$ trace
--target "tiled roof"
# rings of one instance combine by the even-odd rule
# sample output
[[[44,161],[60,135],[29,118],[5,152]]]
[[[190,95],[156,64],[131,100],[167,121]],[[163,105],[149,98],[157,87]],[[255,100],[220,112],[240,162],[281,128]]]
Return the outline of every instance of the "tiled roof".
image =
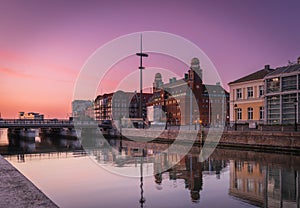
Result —
[[[268,76],[281,75],[279,74],[289,73],[293,72],[300,71],[300,64],[295,64],[293,65],[292,65],[281,67],[276,68],[275,70],[267,75]]]
[[[234,81],[229,83],[229,85],[232,84],[244,82],[249,81],[261,79],[263,79],[265,76],[274,71],[274,69],[267,68],[263,68],[265,69],[260,70],[248,75]]]

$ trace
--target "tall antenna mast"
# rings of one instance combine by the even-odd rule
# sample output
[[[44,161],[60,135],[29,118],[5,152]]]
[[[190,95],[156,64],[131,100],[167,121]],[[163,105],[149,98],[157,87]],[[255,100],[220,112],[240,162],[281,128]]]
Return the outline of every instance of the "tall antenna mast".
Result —
[[[148,57],[148,54],[142,52],[142,35],[141,33],[140,40],[140,53],[136,53],[136,55],[140,57],[140,67],[139,65],[140,73],[140,95],[139,99],[140,97],[139,104],[139,117],[141,118],[143,117],[142,112],[142,93],[143,89],[142,80],[142,70],[145,69],[142,64],[143,57]]]

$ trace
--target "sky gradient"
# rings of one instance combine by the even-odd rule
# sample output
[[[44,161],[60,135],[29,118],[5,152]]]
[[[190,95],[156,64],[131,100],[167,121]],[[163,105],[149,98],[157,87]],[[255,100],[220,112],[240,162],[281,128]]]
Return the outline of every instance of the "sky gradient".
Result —
[[[177,2],[171,1],[34,1],[18,1],[0,0],[0,111],[3,118],[16,118],[19,111],[33,111],[43,113],[46,118],[50,117],[65,118],[70,115],[74,84],[81,68],[92,53],[104,44],[122,35],[142,31],[161,31],[176,34],[191,41],[204,51],[214,64],[221,78],[225,88],[228,89],[227,83],[262,68],[266,64],[270,64],[273,68],[287,64],[288,60],[295,61],[300,54],[300,38],[299,15],[300,2],[296,0],[280,1],[275,0],[261,1],[240,0],[184,1]],[[182,70],[182,75],[186,70],[180,65],[176,71]],[[165,63],[156,63],[157,66],[167,67]],[[136,67],[140,64],[137,59]]]

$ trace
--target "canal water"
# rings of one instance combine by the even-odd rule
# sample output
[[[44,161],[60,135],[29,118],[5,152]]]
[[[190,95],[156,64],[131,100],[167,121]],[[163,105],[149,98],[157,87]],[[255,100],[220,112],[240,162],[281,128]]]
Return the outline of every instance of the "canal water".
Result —
[[[91,137],[87,140],[78,140],[70,138],[38,136],[33,140],[8,136],[6,130],[0,130],[0,154],[28,178],[55,203],[60,207],[180,207],[299,207],[300,175],[300,156],[288,154],[269,153],[217,148],[207,160],[201,162],[199,158],[200,148],[194,145],[186,156],[162,151],[168,148],[168,144],[147,143],[121,140],[115,139],[103,140]],[[161,155],[161,161],[154,160],[157,155]],[[94,143],[90,147],[87,143]],[[133,178],[131,173],[137,174]]]

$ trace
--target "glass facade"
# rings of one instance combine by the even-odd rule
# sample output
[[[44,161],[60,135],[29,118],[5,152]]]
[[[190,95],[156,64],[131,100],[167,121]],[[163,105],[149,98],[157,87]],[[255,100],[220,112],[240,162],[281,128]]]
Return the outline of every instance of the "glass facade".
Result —
[[[266,83],[267,85],[267,93],[278,92],[280,91],[280,78],[276,77],[275,78],[267,79]]]
[[[267,95],[266,103],[267,123],[272,124],[294,124],[295,120],[295,116],[297,116],[297,122],[300,123],[300,109],[299,104],[300,92],[299,94],[300,86],[300,74],[296,75],[271,78],[266,80],[266,89],[267,93],[276,93],[276,95]],[[298,93],[293,93],[287,94],[287,92],[292,91],[296,91],[297,89]],[[298,100],[296,106],[295,105],[295,100]]]
[[[285,124],[290,123],[294,123],[295,119],[296,112],[295,111],[295,106],[296,94],[289,94],[287,95],[282,95],[282,123]]]
[[[295,75],[293,76],[283,77],[282,80],[282,91],[286,91],[295,90],[297,89],[297,76]]]
[[[270,124],[279,124],[280,122],[280,96],[278,95],[274,96],[271,96],[267,97],[267,122]]]

